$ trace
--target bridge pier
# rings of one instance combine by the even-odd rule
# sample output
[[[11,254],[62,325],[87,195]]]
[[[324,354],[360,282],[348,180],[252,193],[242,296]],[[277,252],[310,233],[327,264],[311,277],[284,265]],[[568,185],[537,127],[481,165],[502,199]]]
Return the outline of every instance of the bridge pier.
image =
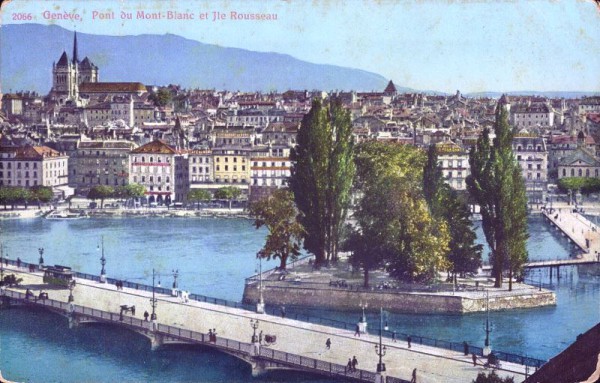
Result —
[[[263,375],[268,371],[266,363],[262,361],[253,359],[250,363],[251,367],[251,371],[252,377],[259,377]]]
[[[154,332],[149,332],[144,335],[148,337],[149,341],[150,339],[151,349],[153,351],[155,351],[164,344],[164,340],[163,336]]]

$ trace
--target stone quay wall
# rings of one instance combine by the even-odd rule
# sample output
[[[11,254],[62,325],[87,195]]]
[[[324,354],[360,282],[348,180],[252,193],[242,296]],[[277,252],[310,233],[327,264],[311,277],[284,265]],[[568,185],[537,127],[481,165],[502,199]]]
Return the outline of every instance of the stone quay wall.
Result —
[[[446,313],[459,314],[475,312],[482,312],[486,310],[486,298],[485,291],[471,292],[467,294],[451,293],[396,292],[376,291],[361,291],[331,288],[308,288],[297,285],[288,284],[279,286],[263,285],[263,297],[266,304],[271,305],[292,305],[316,307],[323,307],[346,310],[356,310],[360,304],[367,304],[371,307],[384,307],[388,310],[404,313],[429,314],[439,314]],[[532,288],[521,291],[494,291],[489,298],[489,304],[490,310],[501,310],[547,306],[556,304],[556,296],[552,291],[546,290],[538,291]],[[245,286],[243,297],[243,303],[256,303],[259,298],[258,282],[250,281]]]

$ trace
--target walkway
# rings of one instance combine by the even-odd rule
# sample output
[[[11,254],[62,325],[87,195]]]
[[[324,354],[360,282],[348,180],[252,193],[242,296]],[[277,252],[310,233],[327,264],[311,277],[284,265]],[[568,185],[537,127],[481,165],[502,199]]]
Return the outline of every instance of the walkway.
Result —
[[[330,327],[256,313],[236,308],[221,306],[198,301],[181,302],[180,298],[157,294],[158,304],[157,308],[158,324],[206,334],[211,329],[215,328],[219,338],[238,342],[245,347],[250,344],[252,333],[250,320],[259,320],[258,332],[277,336],[277,342],[269,347],[273,355],[286,353],[293,356],[314,359],[320,362],[345,366],[349,358],[356,356],[359,369],[363,370],[370,381],[378,361],[374,346],[380,341],[377,336],[364,334],[356,338],[353,331],[337,329]],[[482,366],[473,366],[470,356],[465,356],[458,352],[415,344],[409,349],[406,342],[393,342],[389,339],[383,339],[388,351],[384,358],[387,368],[388,382],[410,381],[413,369],[417,369],[419,383],[449,382],[463,383],[472,381],[483,370]],[[152,292],[126,288],[117,291],[116,286],[77,278],[77,284],[73,292],[75,305],[119,315],[121,305],[136,306],[136,320],[129,313],[125,314],[125,322],[142,322],[144,311],[151,312],[150,300]],[[42,273],[30,273],[11,265],[9,269],[25,280],[19,288],[10,288],[9,291],[19,291],[22,295],[27,287],[37,296],[41,290],[48,292],[49,299],[67,303],[69,293],[68,289],[52,289],[42,283]],[[502,361],[502,369],[498,370],[499,376],[515,376],[518,382],[524,378],[525,366]],[[332,345],[330,350],[326,349],[325,342],[330,337]],[[261,346],[261,356],[266,348]],[[316,373],[324,371],[317,368]]]
[[[571,264],[591,263],[599,261],[600,245],[600,228],[587,219],[581,214],[574,212],[570,209],[554,209],[551,213],[548,211],[544,211],[544,217],[581,249],[581,253],[577,254],[576,258],[568,260],[555,260],[553,265],[547,264],[548,261],[540,262],[532,262],[530,267],[543,266],[557,266]]]

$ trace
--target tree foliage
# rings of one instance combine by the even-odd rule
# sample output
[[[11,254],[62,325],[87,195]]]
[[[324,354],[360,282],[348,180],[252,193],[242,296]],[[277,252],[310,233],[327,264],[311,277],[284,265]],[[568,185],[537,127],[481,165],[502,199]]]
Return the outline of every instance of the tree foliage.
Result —
[[[496,121],[494,126],[496,137],[490,146],[489,130],[485,129],[470,153],[469,158],[471,173],[467,178],[467,186],[470,194],[481,208],[483,230],[488,244],[492,252],[491,256],[492,270],[495,280],[495,287],[501,287],[504,270],[509,270],[509,289],[512,289],[512,274],[520,275],[522,271],[522,265],[527,259],[526,241],[528,237],[527,218],[525,187],[520,168],[514,157],[512,150],[513,131],[507,120],[507,113],[503,105],[499,104],[496,114]]]
[[[196,202],[197,204],[197,209],[200,209],[200,202],[204,202],[209,201],[213,198],[210,192],[206,190],[202,189],[193,189],[188,193],[187,198],[191,203]]]
[[[571,191],[581,191],[582,194],[587,194],[600,192],[600,179],[596,178],[580,177],[566,177],[558,180],[557,186],[560,191],[565,193]]]
[[[459,274],[463,275],[468,272],[475,272],[481,265],[481,259],[482,245],[475,244],[476,237],[470,218],[470,211],[466,202],[459,197],[458,193],[450,188],[443,180],[443,174],[438,162],[438,158],[435,146],[431,145],[428,151],[427,161],[423,173],[423,193],[432,215],[438,219],[444,220],[449,230],[450,237],[448,259],[451,263],[450,270],[454,275]]]
[[[291,170],[290,187],[294,194],[295,201],[302,214],[302,223],[306,230],[304,237],[304,248],[315,255],[315,262],[318,267],[325,262],[337,260],[338,247],[343,224],[345,220],[350,199],[350,190],[355,171],[353,156],[352,126],[349,112],[343,109],[340,102],[336,100],[323,104],[318,100],[314,100],[309,113],[304,116],[297,137],[297,145],[291,150],[291,158],[294,163]]]
[[[23,204],[26,209],[31,201],[36,201],[34,193],[31,189],[26,188],[18,186],[2,186],[0,189],[0,204],[4,205],[5,210],[9,204],[13,210],[18,204]]]
[[[53,193],[52,188],[44,186],[35,186],[30,189],[30,200],[37,202],[39,208],[41,207],[41,203],[47,203],[51,201],[54,197]]]
[[[231,209],[231,207],[232,201],[238,199],[241,194],[241,189],[237,187],[233,186],[228,186],[217,189],[214,194],[215,199],[228,200],[229,204],[229,209]]]
[[[172,95],[169,89],[165,88],[160,88],[157,92],[153,93],[150,94],[148,98],[149,100],[154,102],[154,105],[159,107],[163,107],[169,104],[172,100]]]
[[[110,198],[114,196],[114,190],[111,186],[103,185],[99,185],[92,187],[88,193],[87,198],[94,200],[101,199],[101,208],[103,208],[103,204],[105,199]]]
[[[292,259],[296,259],[300,252],[300,248],[302,237],[305,231],[298,219],[298,211],[295,205],[293,195],[288,189],[277,189],[269,196],[251,204],[249,208],[250,215],[255,218],[254,225],[258,229],[264,226],[268,229],[269,233],[266,238],[266,242],[262,249],[258,252],[257,257],[267,259],[276,258],[280,260],[280,268],[285,270],[288,260]]]
[[[357,201],[354,216],[357,222],[357,227],[348,244],[352,251],[351,262],[362,267],[365,274],[365,284],[368,284],[368,271],[385,262],[391,275],[401,280],[409,282],[428,282],[434,279],[436,271],[447,269],[446,253],[448,249],[448,229],[443,221],[432,217],[422,196],[422,177],[425,160],[424,153],[415,147],[381,142],[366,142],[357,146],[355,160],[357,165],[356,189]]]
[[[478,374],[476,379],[471,382],[473,383],[514,383],[514,379],[513,377],[509,377],[503,378],[499,377],[493,369],[487,376],[485,372],[481,372]]]

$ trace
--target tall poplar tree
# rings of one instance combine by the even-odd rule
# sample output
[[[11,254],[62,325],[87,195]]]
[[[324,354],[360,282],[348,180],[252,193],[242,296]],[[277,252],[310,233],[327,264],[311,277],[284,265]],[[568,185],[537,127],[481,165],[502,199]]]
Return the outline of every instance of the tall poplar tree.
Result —
[[[528,236],[525,186],[520,167],[514,157],[512,150],[513,131],[508,123],[507,112],[503,104],[499,103],[497,108],[494,128],[496,136],[490,146],[489,131],[485,129],[470,153],[469,160],[471,173],[467,180],[467,186],[470,194],[481,208],[483,230],[488,244],[491,250],[492,273],[495,279],[495,287],[502,287],[502,280],[503,272],[509,270],[509,290],[512,290],[512,276],[521,274],[523,264],[527,259],[526,243]]]
[[[297,207],[302,213],[302,224],[305,228],[304,245],[305,249],[314,254],[317,267],[328,260],[337,260],[337,255],[340,232],[347,213],[347,208],[350,197],[350,189],[355,171],[353,157],[352,125],[349,112],[343,109],[339,101],[333,100],[324,104],[318,100],[314,100],[310,111],[303,119],[297,137],[297,144],[290,153],[293,164],[291,171],[290,184]]]
[[[449,271],[454,275],[476,271],[481,265],[481,259],[482,245],[475,244],[476,235],[473,231],[469,208],[464,200],[459,197],[458,193],[450,188],[443,180],[443,174],[438,162],[438,157],[435,145],[431,145],[428,151],[427,162],[423,171],[423,193],[432,215],[439,219],[443,219],[448,225],[450,237],[448,259],[451,264]]]

